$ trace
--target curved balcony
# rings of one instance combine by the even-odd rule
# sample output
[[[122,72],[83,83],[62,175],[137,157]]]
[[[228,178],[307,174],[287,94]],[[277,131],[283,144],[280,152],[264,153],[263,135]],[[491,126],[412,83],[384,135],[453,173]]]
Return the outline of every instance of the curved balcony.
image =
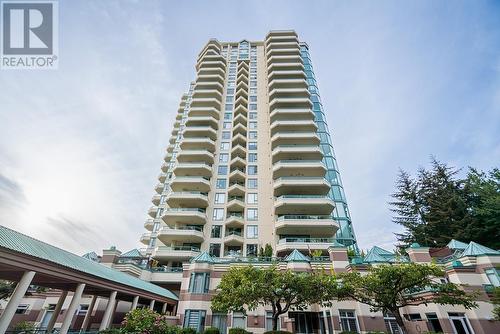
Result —
[[[216,99],[220,102],[222,101],[222,94],[219,90],[215,89],[194,89],[192,98],[195,99],[215,98]]]
[[[170,163],[164,162],[163,162],[161,166],[161,171],[166,173],[168,170],[170,166]]]
[[[144,228],[147,230],[151,232],[153,231],[154,223],[155,223],[155,219],[147,219],[144,224]],[[159,221],[158,219],[157,221]]]
[[[204,163],[178,163],[173,167],[173,172],[176,177],[194,176],[198,176],[206,178],[210,178],[212,175],[212,165]]]
[[[218,99],[214,98],[195,98],[197,99],[193,99],[191,103],[191,107],[199,108],[200,107],[212,107],[217,109],[220,110],[221,103]]]
[[[164,189],[165,185],[164,183],[159,183],[155,186],[155,190],[158,194],[162,194]]]
[[[241,232],[231,231],[233,232],[227,232],[223,240],[224,244],[228,246],[238,246],[243,244],[244,243],[244,239]]]
[[[331,187],[330,183],[323,177],[307,177],[299,176],[297,177],[282,177],[274,180],[273,186],[274,188],[274,196],[280,196],[286,194],[309,194],[326,195],[329,191]]]
[[[279,132],[290,132],[294,131],[299,132],[311,132],[316,133],[317,129],[317,126],[314,120],[289,120],[287,121],[281,120],[272,123],[270,128],[271,132],[271,136],[273,136]]]
[[[207,126],[190,126],[185,128],[183,133],[185,140],[186,138],[197,137],[207,137],[215,141],[217,138],[217,131],[212,128],[213,127]]]
[[[185,123],[186,127],[195,126],[195,127],[200,126],[209,126],[216,130],[218,129],[218,120],[215,118],[211,116],[194,116],[192,117],[188,117]]]
[[[300,132],[280,132],[271,137],[271,144],[273,150],[276,146],[283,145],[313,145],[318,146],[320,143],[320,139],[318,135],[314,132]]]
[[[199,82],[195,84],[194,89],[195,90],[209,90],[214,89],[218,91],[223,95],[224,87],[221,83],[217,82]]]
[[[198,176],[177,176],[172,179],[170,187],[174,192],[191,191],[206,192],[210,191],[210,180],[204,177]]]
[[[290,252],[295,249],[306,252],[317,250],[321,250],[325,253],[327,252],[329,247],[333,245],[335,239],[331,238],[308,238],[296,237],[298,238],[290,237],[279,239],[276,248],[277,253],[284,252]]]
[[[186,137],[188,138],[183,138],[180,144],[181,151],[182,150],[206,150],[212,153],[215,152],[216,146],[216,142],[206,137]]]
[[[309,108],[302,108],[304,109],[296,108],[278,108],[273,110],[270,114],[270,119],[272,123],[279,120],[291,121],[292,120],[314,120],[315,116],[313,111]]]
[[[158,175],[158,180],[163,183],[163,181],[164,183],[167,177],[167,173],[163,172]]]
[[[242,114],[238,114],[238,115],[234,117],[233,121],[233,125],[236,125],[240,123],[246,126],[247,122],[247,118]]]
[[[266,56],[268,59],[274,56],[300,56],[300,49],[298,48],[274,48],[266,51]]]
[[[324,157],[319,146],[309,145],[281,145],[274,148],[272,152],[272,162],[274,163],[280,160],[292,160],[296,159],[313,160],[320,160]]]
[[[167,203],[171,208],[176,207],[196,207],[205,208],[209,205],[208,198],[208,193],[202,192],[170,192],[166,198]]]
[[[307,177],[322,177],[326,174],[326,169],[323,163],[319,160],[282,160],[277,162],[273,166],[273,178],[276,179],[282,177],[292,177],[296,176]]]
[[[330,215],[335,206],[334,201],[325,196],[319,195],[283,195],[276,198],[274,203],[275,213],[279,215],[290,214],[319,215]]]
[[[218,108],[210,107],[190,107],[190,108],[188,112],[188,117],[212,117],[218,120],[220,117]]]
[[[233,159],[236,157],[242,157],[246,156],[246,153],[247,151],[245,147],[239,144],[237,145],[232,147],[231,152],[231,158]]]
[[[293,63],[298,62],[302,63],[303,61],[301,56],[299,55],[294,54],[292,55],[275,55],[268,58],[267,59],[267,63],[266,61],[268,68],[271,64],[276,63]]]
[[[185,163],[204,162],[209,164],[213,164],[214,160],[214,154],[207,150],[180,150],[177,156],[177,161],[181,163]]]
[[[248,111],[247,107],[240,105],[239,106],[235,108],[234,113],[235,116],[240,115],[240,114],[246,116],[247,116],[248,112]]]
[[[160,194],[156,194],[154,195],[153,195],[152,199],[152,203],[156,206],[158,206],[160,204],[161,196]]]
[[[244,218],[242,213],[238,213],[232,212],[234,213],[228,213],[228,214],[225,221],[225,226],[228,228],[243,228],[244,224]]]
[[[155,218],[158,210],[158,206],[151,206],[148,210],[148,214],[150,217]]]
[[[275,71],[304,71],[304,66],[301,61],[292,61],[288,62],[270,62],[268,65],[268,73]]]
[[[168,225],[172,227],[181,224],[205,224],[207,219],[206,213],[204,209],[196,208],[168,208],[163,212],[162,220]]]
[[[158,240],[165,244],[180,242],[188,242],[199,243],[203,242],[204,238],[203,229],[201,226],[185,226],[185,227],[173,229],[174,228],[163,228],[157,232],[157,236]]]
[[[248,100],[244,97],[242,96],[238,98],[235,102],[235,108],[239,107],[237,106],[241,106],[247,108],[248,108]]]
[[[247,142],[246,137],[239,133],[232,138],[232,145],[233,147],[239,145],[243,147],[245,147]]]
[[[172,157],[172,153],[166,153],[164,157],[164,161],[167,162],[169,162],[170,161]]]
[[[205,69],[200,69],[197,73],[196,83],[217,82],[221,84],[223,84],[225,79],[224,76],[224,71],[220,69],[216,68],[203,68]]]
[[[143,233],[140,238],[140,242],[146,245],[150,245],[149,244],[151,238],[152,232],[146,232],[148,233]]]
[[[233,211],[243,211],[245,207],[244,197],[242,196],[229,196],[228,199],[227,206],[226,206],[228,210]]]
[[[245,137],[247,136],[247,129],[246,125],[245,125],[241,123],[237,123],[233,128],[233,136],[235,136],[238,134],[240,134]]]
[[[179,245],[181,246],[160,246],[155,248],[152,254],[153,257],[158,260],[162,260],[166,261],[173,260],[177,261],[180,260],[188,260],[193,257],[197,256],[200,252],[200,249],[197,247],[189,246],[185,246]]]
[[[332,216],[328,215],[284,215],[277,218],[275,225],[276,232],[277,234],[294,235],[308,234],[320,235],[324,237],[333,237],[338,229],[339,226]]]
[[[308,108],[312,108],[312,103],[309,97],[285,97],[281,98],[275,98],[271,100],[270,101],[269,106],[271,113],[274,109],[279,108],[291,108],[289,107],[303,108],[307,109]]]

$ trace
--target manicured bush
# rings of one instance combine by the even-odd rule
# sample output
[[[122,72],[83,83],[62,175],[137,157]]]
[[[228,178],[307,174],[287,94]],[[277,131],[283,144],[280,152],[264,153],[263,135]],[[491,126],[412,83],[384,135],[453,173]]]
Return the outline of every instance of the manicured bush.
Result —
[[[100,334],[120,334],[122,333],[121,329],[115,328],[110,328],[112,329],[108,329],[97,332]]]
[[[204,334],[220,334],[220,332],[218,328],[214,327],[209,327],[208,329],[207,327],[203,333]]]
[[[282,331],[278,330],[276,331],[267,331],[263,334],[293,334],[293,333],[286,331]]]
[[[187,327],[189,328],[182,328],[179,333],[180,334],[197,334],[197,331],[195,329],[191,328]]]
[[[229,330],[229,334],[252,334],[244,329],[240,328],[235,327],[237,328],[230,328]]]
[[[148,308],[142,308],[133,310],[127,313],[122,323],[121,333],[131,333],[154,334],[196,334],[196,331],[190,332],[182,332],[179,327],[169,325],[165,316],[161,315],[154,311]],[[113,333],[105,333],[108,334],[115,334]]]

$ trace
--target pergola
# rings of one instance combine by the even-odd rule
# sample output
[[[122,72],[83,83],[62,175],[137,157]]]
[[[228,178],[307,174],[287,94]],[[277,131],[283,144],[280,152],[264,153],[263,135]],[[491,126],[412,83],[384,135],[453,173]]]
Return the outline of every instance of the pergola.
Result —
[[[108,299],[105,312],[99,329],[103,330],[109,327],[116,304],[119,300],[131,302],[131,309],[136,308],[139,302],[149,302],[149,307],[153,308],[156,302],[163,303],[163,311],[170,304],[175,306],[178,299],[171,291],[122,272],[48,244],[0,225],[0,279],[18,282],[16,287],[6,306],[0,318],[0,334],[4,334],[8,328],[17,308],[28,289],[32,285],[61,290],[62,293],[56,305],[53,316],[47,328],[47,333],[52,330],[69,291],[74,292],[60,329],[60,334],[66,334],[83,294],[92,295],[92,300],[82,325],[82,330],[86,330],[89,324],[91,314],[94,308],[97,297],[103,297]]]

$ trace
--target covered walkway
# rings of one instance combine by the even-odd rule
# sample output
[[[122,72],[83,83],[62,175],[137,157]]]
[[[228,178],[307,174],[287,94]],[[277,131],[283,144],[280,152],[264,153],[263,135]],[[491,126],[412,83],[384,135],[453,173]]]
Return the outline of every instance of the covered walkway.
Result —
[[[30,285],[34,285],[63,291],[48,325],[46,331],[51,332],[69,291],[73,292],[68,310],[65,314],[59,333],[66,334],[70,328],[71,323],[83,294],[94,296],[91,304],[80,329],[87,330],[91,314],[97,297],[102,297],[108,300],[102,321],[99,330],[108,329],[118,301],[127,301],[131,303],[131,309],[136,308],[139,303],[147,303],[151,309],[157,303],[161,303],[165,311],[168,306],[175,307],[178,299],[171,291],[116,270],[35,239],[0,225],[0,279],[18,282],[16,287],[0,317],[0,334],[4,334],[9,327],[18,306]]]

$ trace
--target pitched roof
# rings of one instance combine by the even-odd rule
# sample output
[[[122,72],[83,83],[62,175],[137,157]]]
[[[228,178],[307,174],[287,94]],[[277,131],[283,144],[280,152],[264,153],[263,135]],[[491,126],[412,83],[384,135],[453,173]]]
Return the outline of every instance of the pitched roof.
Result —
[[[377,246],[373,246],[367,254],[364,259],[364,262],[370,263],[373,262],[391,263],[398,262],[409,262],[408,258],[404,256],[399,256],[394,253],[391,252],[381,248]]]
[[[470,256],[489,255],[500,255],[500,252],[479,244],[472,241],[471,241],[467,247],[466,247],[461,255],[462,256]]]
[[[138,249],[133,249],[120,255],[120,257],[135,258],[140,258],[144,257],[140,252]]]
[[[99,258],[97,254],[93,251],[89,252],[81,256],[84,258],[97,262],[99,261]]]
[[[200,263],[213,263],[215,262],[213,258],[205,251],[204,251],[192,259],[191,262]]]
[[[285,262],[310,262],[310,261],[309,257],[306,256],[299,252],[299,251],[295,249],[285,258]]]
[[[40,259],[87,274],[117,283],[129,286],[165,297],[174,300],[178,300],[177,296],[170,291],[154,284],[145,281],[133,276],[108,267],[101,264],[46,243],[0,225],[0,246],[7,249]]]
[[[454,239],[452,239],[447,245],[448,248],[450,249],[454,249],[454,250],[458,249],[459,250],[463,250],[467,248],[468,244],[465,243]]]

